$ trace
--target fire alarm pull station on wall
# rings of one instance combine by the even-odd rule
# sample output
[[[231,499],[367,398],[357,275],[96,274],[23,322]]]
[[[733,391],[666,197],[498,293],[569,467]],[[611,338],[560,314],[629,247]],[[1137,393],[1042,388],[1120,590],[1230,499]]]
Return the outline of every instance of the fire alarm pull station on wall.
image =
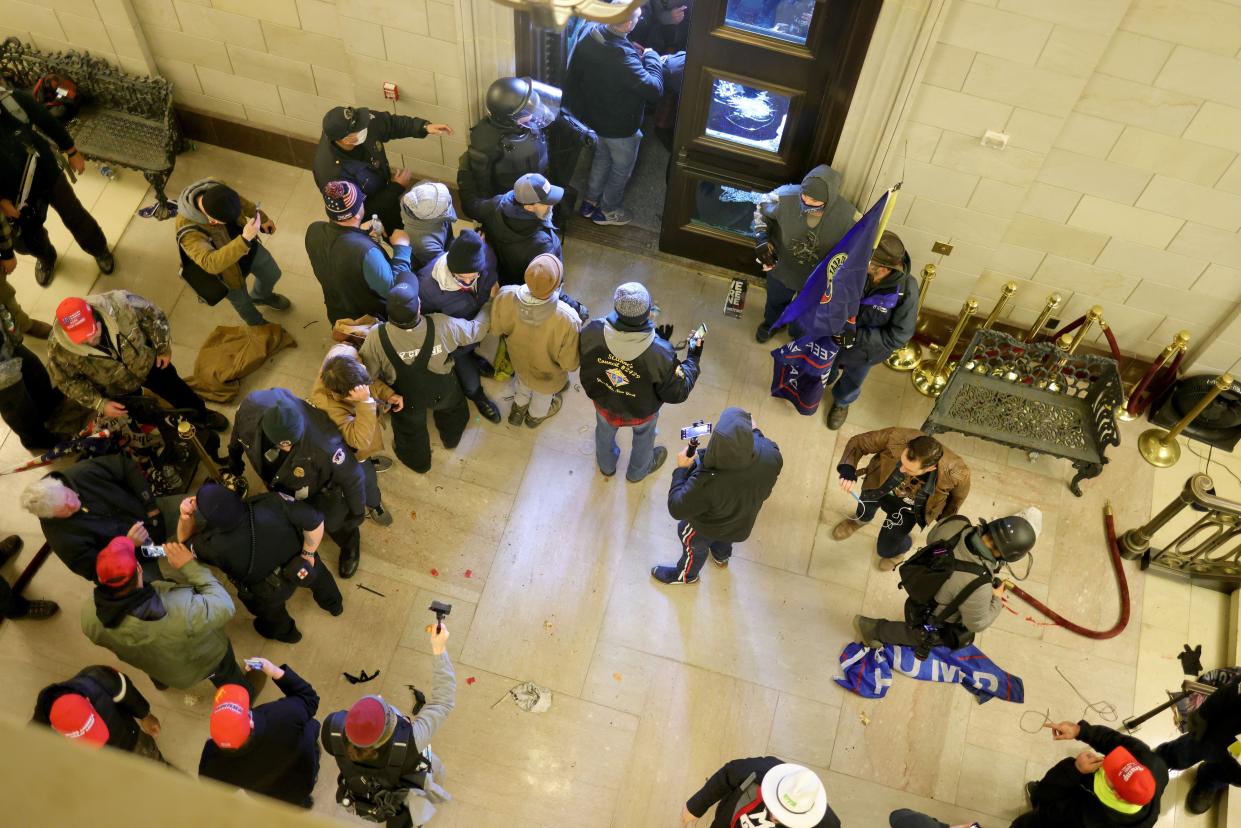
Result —
[[[399,101],[399,94],[397,85],[392,82],[383,82],[383,93],[386,100]]]

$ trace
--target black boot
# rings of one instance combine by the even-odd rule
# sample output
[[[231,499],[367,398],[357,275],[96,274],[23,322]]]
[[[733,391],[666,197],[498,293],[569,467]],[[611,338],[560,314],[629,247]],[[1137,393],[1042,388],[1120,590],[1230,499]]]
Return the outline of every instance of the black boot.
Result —
[[[487,397],[485,391],[480,387],[477,391],[470,395],[470,399],[472,400],[480,415],[492,423],[500,423],[502,419],[500,411],[493,401]]]

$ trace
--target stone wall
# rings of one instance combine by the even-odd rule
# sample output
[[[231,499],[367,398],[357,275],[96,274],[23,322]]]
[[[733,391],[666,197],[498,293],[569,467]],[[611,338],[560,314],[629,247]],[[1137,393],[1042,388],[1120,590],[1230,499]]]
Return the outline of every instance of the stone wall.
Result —
[[[80,48],[114,59],[130,70],[145,73],[139,41],[147,43],[156,71],[173,81],[177,103],[203,112],[310,139],[317,139],[322,114],[334,105],[353,104],[418,116],[453,126],[455,136],[395,142],[395,161],[430,176],[454,178],[457,159],[465,148],[465,133],[478,116],[479,91],[498,74],[512,73],[513,12],[487,0],[265,0],[53,0],[45,6],[18,0],[0,0],[0,31],[30,39],[44,49]],[[383,98],[382,85],[386,80],[397,83],[401,99],[394,105]],[[123,7],[131,2],[139,25],[136,31]]]
[[[1125,351],[1148,357],[1158,352],[1179,328],[1192,331],[1197,368],[1227,369],[1241,362],[1241,270],[1241,160],[1241,4],[1206,0],[1184,3],[1165,0],[958,0],[949,7],[914,94],[904,126],[876,184],[905,181],[893,226],[910,246],[917,266],[939,259],[929,251],[934,239],[952,240],[956,250],[941,262],[929,306],[954,313],[968,295],[977,296],[986,310],[1006,280],[1020,285],[1011,318],[1028,325],[1053,290],[1065,296],[1059,315],[1067,321],[1099,303]],[[979,140],[987,129],[1011,135],[1006,150],[984,148]]]

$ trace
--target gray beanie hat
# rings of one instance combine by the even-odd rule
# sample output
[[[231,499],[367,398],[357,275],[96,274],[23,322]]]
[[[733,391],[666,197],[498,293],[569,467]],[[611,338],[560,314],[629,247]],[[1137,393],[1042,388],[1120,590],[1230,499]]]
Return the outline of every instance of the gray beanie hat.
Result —
[[[620,317],[637,320],[644,319],[649,315],[651,307],[651,297],[649,291],[639,282],[626,282],[617,287],[614,296],[614,309]]]

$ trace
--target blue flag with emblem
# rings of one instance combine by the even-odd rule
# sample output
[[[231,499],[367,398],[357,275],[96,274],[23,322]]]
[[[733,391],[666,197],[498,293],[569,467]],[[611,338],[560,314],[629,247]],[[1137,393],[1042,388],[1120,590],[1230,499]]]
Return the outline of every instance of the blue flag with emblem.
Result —
[[[771,395],[790,400],[800,414],[811,416],[818,408],[839,347],[832,338],[854,325],[866,281],[868,264],[886,223],[890,205],[894,204],[896,190],[887,190],[814,269],[803,287],[772,327],[777,328],[789,323],[801,334],[793,342],[773,350],[774,368]]]

